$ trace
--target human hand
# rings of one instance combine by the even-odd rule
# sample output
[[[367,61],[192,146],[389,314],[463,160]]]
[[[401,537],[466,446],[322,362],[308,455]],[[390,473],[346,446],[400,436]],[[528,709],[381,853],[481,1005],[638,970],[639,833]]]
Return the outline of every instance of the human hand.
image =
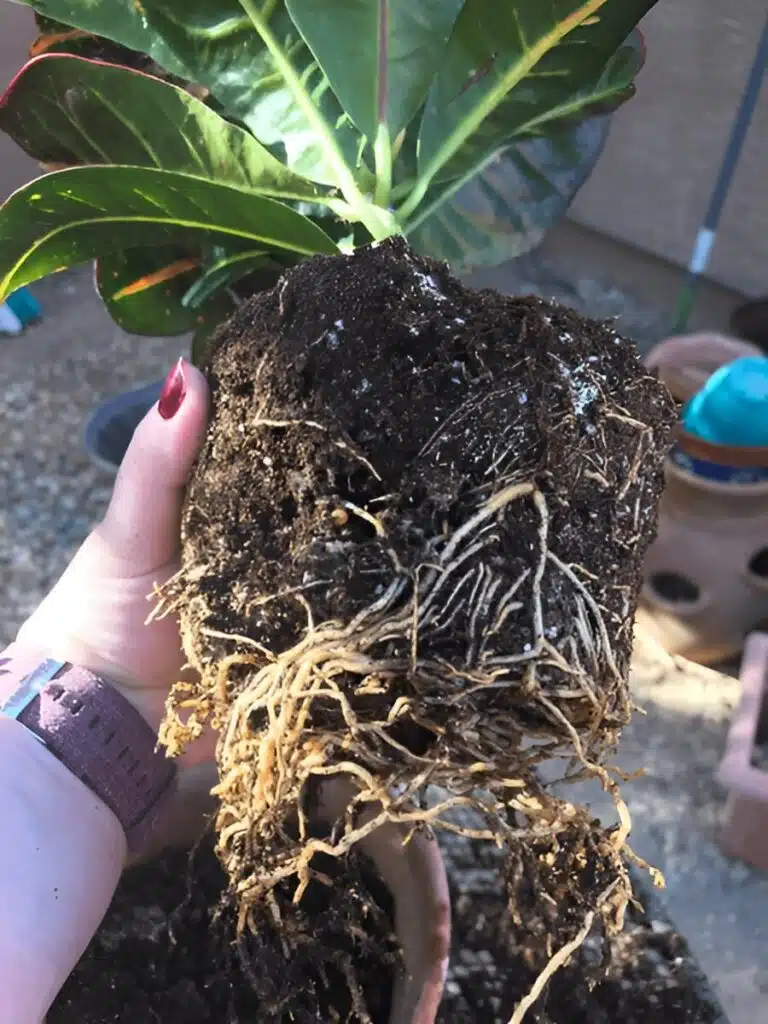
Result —
[[[204,376],[191,365],[180,361],[169,375],[160,400],[139,424],[120,468],[105,519],[89,535],[56,585],[19,631],[16,644],[44,657],[51,656],[83,666],[113,684],[144,716],[156,732],[160,724],[170,686],[180,678],[184,663],[177,621],[170,617],[146,623],[152,608],[149,598],[154,586],[163,584],[179,569],[180,515],[186,481],[207,427],[208,391]],[[189,817],[189,802],[209,789],[216,777],[203,766],[212,760],[214,741],[210,733],[191,745],[183,758],[180,788],[183,797],[172,814]],[[185,827],[176,822],[171,831]]]

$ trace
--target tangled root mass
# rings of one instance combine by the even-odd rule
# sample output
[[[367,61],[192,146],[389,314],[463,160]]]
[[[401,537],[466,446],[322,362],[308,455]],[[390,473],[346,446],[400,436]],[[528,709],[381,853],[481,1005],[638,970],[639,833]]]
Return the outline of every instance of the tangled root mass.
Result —
[[[529,860],[575,865],[559,878],[574,911],[551,923],[547,957],[578,937],[596,914],[616,927],[630,893],[623,859],[629,821],[605,763],[631,713],[627,677],[643,556],[654,534],[663,459],[675,410],[668,395],[615,330],[535,298],[517,299],[466,289],[440,265],[420,258],[397,239],[345,257],[317,257],[288,272],[276,288],[245,303],[216,337],[207,368],[213,396],[213,422],[189,489],[183,524],[183,570],[160,596],[159,613],[179,612],[187,657],[200,681],[175,687],[163,735],[172,750],[180,750],[208,719],[219,729],[218,849],[236,895],[242,927],[269,912],[275,889],[290,879],[297,909],[310,882],[322,877],[318,857],[341,857],[384,821],[463,832],[519,851],[509,879]],[[566,778],[596,777],[616,794],[622,824],[604,833],[581,808],[553,795],[538,767],[553,758],[566,759]],[[320,835],[311,826],[319,785],[336,774],[354,778],[356,791],[342,819]]]

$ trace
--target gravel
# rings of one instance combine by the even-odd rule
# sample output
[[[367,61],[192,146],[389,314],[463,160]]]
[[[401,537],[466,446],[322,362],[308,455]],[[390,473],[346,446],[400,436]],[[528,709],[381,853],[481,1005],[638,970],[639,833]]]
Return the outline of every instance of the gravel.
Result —
[[[91,408],[106,397],[164,375],[185,344],[180,339],[134,338],[116,328],[93,291],[90,270],[83,268],[47,279],[33,288],[44,308],[44,320],[17,338],[0,335],[0,577],[3,599],[0,605],[0,644],[7,643],[64,569],[72,554],[104,511],[111,491],[111,478],[90,463],[82,444],[83,425]]]

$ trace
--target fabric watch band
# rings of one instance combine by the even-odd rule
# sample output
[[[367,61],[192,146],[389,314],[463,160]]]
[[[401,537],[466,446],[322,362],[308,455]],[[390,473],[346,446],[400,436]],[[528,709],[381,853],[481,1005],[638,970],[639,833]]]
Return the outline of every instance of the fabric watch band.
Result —
[[[110,808],[124,827],[130,853],[141,852],[149,842],[174,788],[176,773],[175,763],[156,749],[157,738],[141,714],[111,686],[85,669],[51,659],[43,660],[12,645],[0,654],[0,714],[16,719],[31,732],[78,778]]]

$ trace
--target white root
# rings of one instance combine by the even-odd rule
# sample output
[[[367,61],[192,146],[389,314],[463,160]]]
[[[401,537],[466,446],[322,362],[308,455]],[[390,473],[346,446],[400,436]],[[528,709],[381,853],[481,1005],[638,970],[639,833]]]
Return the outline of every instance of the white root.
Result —
[[[228,831],[228,821],[259,822],[277,811],[287,800],[297,802],[306,782],[323,764],[325,744],[332,739],[316,732],[310,748],[303,728],[314,700],[332,700],[341,710],[348,732],[347,746],[361,754],[375,773],[361,781],[360,805],[381,799],[382,779],[375,776],[376,768],[391,776],[391,767],[377,748],[397,749],[410,764],[420,760],[385,732],[386,723],[366,724],[359,721],[341,684],[351,676],[361,680],[359,689],[378,692],[390,682],[410,676],[441,688],[444,700],[463,703],[479,692],[519,686],[519,676],[509,671],[518,665],[551,664],[575,681],[563,690],[569,700],[580,697],[595,709],[596,697],[585,676],[582,658],[569,665],[565,654],[546,642],[540,590],[548,560],[573,584],[578,603],[589,607],[593,623],[578,615],[579,635],[587,662],[597,663],[599,654],[618,675],[600,610],[572,570],[548,549],[548,511],[544,495],[529,482],[514,482],[485,501],[436,554],[434,564],[426,565],[418,586],[404,577],[396,578],[374,604],[361,612],[346,627],[337,623],[311,624],[299,644],[260,667],[232,706],[219,747],[224,845],[238,833]],[[540,553],[531,582],[534,636],[530,651],[498,656],[480,647],[480,621],[490,621],[497,631],[518,603],[513,600],[530,573],[529,569],[502,592],[502,577],[485,561],[462,573],[463,566],[494,540],[492,518],[510,503],[531,496],[540,518]],[[468,649],[462,670],[419,656],[419,640],[447,628],[461,612],[467,616]],[[553,702],[537,692],[535,696],[547,710],[551,721],[559,723],[584,767],[605,780],[607,774],[586,754],[580,734]],[[258,747],[258,762],[253,781],[242,773],[241,762],[252,757],[251,717],[266,712],[267,727]],[[408,654],[387,659],[372,653],[378,644],[400,638],[408,641]],[[387,535],[377,518],[350,504],[350,511],[371,522],[382,540]],[[500,741],[499,756],[515,754],[516,741],[513,734]],[[407,699],[392,707],[391,721],[415,709]],[[384,807],[382,820],[396,821],[400,809],[396,799]],[[325,852],[344,853],[354,829]],[[454,695],[445,693],[445,678],[455,678],[458,689]],[[286,873],[300,868],[297,858],[285,864]],[[490,740],[490,724],[477,723]],[[233,656],[232,664],[241,664],[243,656]],[[535,763],[535,749],[528,756]]]
[[[559,968],[565,965],[573,954],[584,942],[592,926],[594,918],[594,913],[590,912],[586,915],[584,924],[573,940],[567,943],[556,953],[552,957],[537,978],[530,990],[517,1006],[508,1024],[521,1024],[529,1009],[533,1006],[540,996],[546,984]]]
[[[296,902],[316,875],[311,862],[319,853],[341,858],[355,846],[370,855],[395,898],[398,936],[407,966],[397,992],[392,1020],[431,1024],[444,978],[449,924],[447,890],[437,868],[437,845],[421,831],[425,825],[497,843],[556,837],[580,812],[540,790],[533,771],[540,762],[571,751],[585,770],[617,795],[615,784],[600,763],[600,743],[593,749],[595,722],[606,709],[590,679],[607,668],[620,696],[622,682],[601,609],[575,570],[558,558],[550,548],[549,511],[544,493],[531,481],[514,480],[481,502],[474,513],[446,539],[435,539],[417,570],[401,572],[394,552],[389,552],[396,573],[383,592],[349,622],[313,622],[308,606],[307,630],[294,647],[277,655],[249,637],[206,631],[209,636],[230,641],[242,649],[213,666],[196,665],[224,726],[218,741],[219,786],[218,846],[241,904],[240,927],[283,879],[297,878]],[[461,765],[415,753],[388,731],[403,715],[439,739],[446,727],[430,717],[436,707],[461,707],[464,750],[475,761],[471,778]],[[537,562],[512,581],[504,577],[493,549],[500,536],[498,518],[509,505],[529,499],[539,517]],[[539,705],[557,731],[540,729],[544,742],[522,747],[519,738],[536,727],[516,724],[513,700],[502,718],[472,711],[471,699],[484,692],[508,690],[517,695],[528,685],[528,707]],[[559,647],[548,640],[542,590],[557,574],[568,586],[576,624]],[[513,615],[530,611],[529,643],[521,651],[498,654],[489,647]],[[430,656],[430,640],[452,627],[462,615],[467,650],[452,663]],[[518,1024],[555,971],[579,945],[592,922],[591,914],[581,934],[554,956],[509,1023]],[[322,813],[335,827],[326,839],[311,838],[304,801],[314,779]],[[367,721],[355,711],[357,695],[390,693],[393,699],[385,720]],[[282,836],[278,854],[267,864],[243,859],[242,850],[275,835]],[[345,510],[370,525],[384,548],[389,544],[385,523],[368,510],[344,501]],[[414,807],[413,797],[431,782],[452,795],[430,807]],[[234,702],[226,679],[235,666],[252,666],[246,686],[239,682]],[[558,703],[579,700],[588,720],[577,728]],[[460,806],[480,814],[481,827],[457,824],[450,812]],[[612,838],[617,857],[630,827],[622,804],[619,829]],[[298,824],[299,840],[287,838],[282,825],[292,813]],[[259,603],[304,595],[287,591],[259,599]],[[327,709],[344,728],[320,726]],[[439,921],[430,938],[418,922]],[[546,681],[554,670],[565,682]],[[311,710],[323,701],[321,716]],[[397,694],[405,679],[410,689]]]

